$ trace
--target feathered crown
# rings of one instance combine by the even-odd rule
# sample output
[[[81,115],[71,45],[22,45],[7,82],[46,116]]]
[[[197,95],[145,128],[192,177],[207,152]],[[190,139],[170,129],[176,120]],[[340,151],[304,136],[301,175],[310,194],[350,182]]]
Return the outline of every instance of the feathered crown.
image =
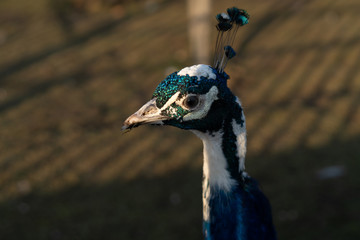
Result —
[[[214,60],[214,67],[219,73],[223,73],[224,70],[229,59],[233,58],[237,54],[231,46],[233,44],[238,28],[248,23],[250,16],[245,10],[236,8],[237,7],[227,8],[227,13],[221,13],[216,16],[218,23],[216,27],[218,31],[215,47]]]

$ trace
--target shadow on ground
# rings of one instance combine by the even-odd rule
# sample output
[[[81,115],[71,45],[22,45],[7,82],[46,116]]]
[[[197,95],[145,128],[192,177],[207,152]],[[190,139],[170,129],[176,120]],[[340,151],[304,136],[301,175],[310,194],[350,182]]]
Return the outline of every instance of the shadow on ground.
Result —
[[[63,191],[48,193],[42,193],[35,190],[29,194],[1,203],[0,211],[5,218],[0,219],[0,239],[157,239],[201,239],[201,172],[183,168],[161,177],[151,178],[140,177],[130,181],[115,181],[102,185],[77,185]],[[248,159],[248,169],[253,172],[253,176],[262,176],[259,180],[273,205],[274,218],[280,239],[357,239],[359,235],[358,227],[360,212],[358,201],[360,197],[358,172],[360,171],[357,157],[360,153],[359,146],[360,138],[347,142],[335,142],[318,150],[303,149],[268,157],[260,156]],[[344,175],[335,178],[321,179],[316,173],[329,164],[345,167]],[[319,159],[315,163],[312,159]],[[252,170],[256,164],[256,171]]]

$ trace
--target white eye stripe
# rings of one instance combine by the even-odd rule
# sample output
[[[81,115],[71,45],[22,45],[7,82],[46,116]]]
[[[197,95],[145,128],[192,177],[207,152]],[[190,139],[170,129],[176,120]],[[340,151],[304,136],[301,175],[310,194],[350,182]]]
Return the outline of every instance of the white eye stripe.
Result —
[[[165,110],[166,109],[172,104],[177,101],[178,96],[180,95],[180,91],[179,91],[175,93],[163,106],[160,110],[161,111]]]

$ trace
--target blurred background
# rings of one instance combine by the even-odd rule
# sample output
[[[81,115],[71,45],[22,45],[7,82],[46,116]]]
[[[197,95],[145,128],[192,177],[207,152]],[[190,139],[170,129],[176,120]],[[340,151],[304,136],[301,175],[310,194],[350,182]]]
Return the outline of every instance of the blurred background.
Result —
[[[202,169],[202,143],[192,133],[169,127],[164,128],[148,126],[136,129],[126,134],[121,133],[122,121],[150,98],[156,86],[167,74],[196,63],[200,59],[210,63],[212,50],[196,54],[188,25],[192,18],[192,1],[151,0],[0,0],[0,239],[51,239],[202,239],[202,214],[201,191]],[[247,118],[248,140],[247,171],[260,182],[273,207],[273,217],[280,239],[360,239],[360,2],[356,0],[292,0],[213,1],[205,13],[205,22],[211,27],[210,36],[203,42],[213,47],[216,34],[214,16],[228,7],[237,6],[248,10],[251,16],[250,24],[240,29],[235,47],[239,55],[228,64],[229,86],[242,100]]]

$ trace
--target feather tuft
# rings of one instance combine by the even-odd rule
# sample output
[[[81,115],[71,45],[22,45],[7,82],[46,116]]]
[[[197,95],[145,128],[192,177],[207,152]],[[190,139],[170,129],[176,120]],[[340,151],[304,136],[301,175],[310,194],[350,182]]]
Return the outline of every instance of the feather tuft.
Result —
[[[232,22],[234,22],[237,18],[240,12],[240,10],[238,8],[234,7],[230,8],[229,9],[228,7],[227,12]]]
[[[250,16],[245,10],[240,9],[239,12],[239,13],[236,19],[235,20],[236,24],[239,24],[241,26],[248,24]]]
[[[236,8],[237,7],[227,8],[227,13],[216,14],[216,18],[218,22],[216,26],[218,33],[215,46],[214,61],[214,68],[221,74],[224,70],[228,61],[236,55],[235,50],[230,46],[233,44],[238,28],[247,24],[249,21],[250,16],[245,10]]]
[[[216,16],[216,18],[218,21],[217,27],[218,31],[225,31],[223,32],[230,30],[232,28],[231,19],[229,15],[225,13],[221,13]]]
[[[233,58],[236,54],[236,53],[232,47],[230,46],[225,46],[224,49],[225,54],[228,59],[229,59]]]

